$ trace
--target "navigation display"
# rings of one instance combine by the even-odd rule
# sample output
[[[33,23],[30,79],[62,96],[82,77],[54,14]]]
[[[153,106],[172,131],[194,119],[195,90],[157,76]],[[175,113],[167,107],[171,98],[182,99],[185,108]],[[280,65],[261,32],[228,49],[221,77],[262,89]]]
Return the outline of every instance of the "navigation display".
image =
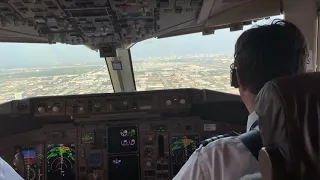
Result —
[[[108,161],[109,163],[109,180],[139,180],[139,156],[137,155],[126,155],[124,156],[115,156],[109,157]]]
[[[200,137],[197,135],[189,135],[185,136],[172,136],[171,141],[171,145],[172,159],[171,157],[172,163],[172,170],[173,176],[175,176],[186,162],[198,146]]]
[[[75,171],[76,171],[75,162],[75,145],[73,144],[49,144],[47,147],[47,180],[75,180],[76,176]]]
[[[137,152],[138,150],[138,136],[137,134],[138,130],[137,126],[125,126],[121,127],[109,127],[108,130],[108,152],[111,153],[126,153]]]

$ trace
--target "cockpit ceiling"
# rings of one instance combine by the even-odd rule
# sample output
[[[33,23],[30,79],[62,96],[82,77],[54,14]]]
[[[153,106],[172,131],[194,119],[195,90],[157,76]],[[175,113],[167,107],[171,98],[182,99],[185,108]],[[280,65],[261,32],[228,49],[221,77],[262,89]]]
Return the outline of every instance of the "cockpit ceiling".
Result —
[[[0,1],[0,11],[1,15],[0,34],[0,42],[54,43],[58,42],[75,45],[84,44],[97,50],[101,45],[124,46],[153,37],[164,37],[202,31],[208,28],[225,27],[234,23],[240,23],[262,17],[275,15],[280,13],[280,0],[108,0],[19,0]]]

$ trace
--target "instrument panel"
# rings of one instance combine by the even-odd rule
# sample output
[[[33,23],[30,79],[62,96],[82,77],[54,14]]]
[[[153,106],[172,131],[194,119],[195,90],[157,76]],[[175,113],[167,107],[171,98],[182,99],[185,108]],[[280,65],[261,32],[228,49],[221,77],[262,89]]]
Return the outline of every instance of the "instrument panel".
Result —
[[[32,98],[18,102],[10,102],[12,107],[7,114],[6,118],[22,118],[21,121],[32,119],[42,124],[40,128],[20,131],[0,139],[1,147],[0,152],[1,157],[10,163],[14,160],[14,168],[27,180],[116,180],[122,179],[139,180],[166,180],[174,177],[199,145],[200,141],[213,136],[230,132],[244,132],[247,113],[237,96],[217,92],[192,89],[157,91],[144,92],[78,96]],[[223,112],[219,109],[211,109],[215,113],[214,117],[203,116],[201,110],[206,110],[210,101],[215,105],[210,107],[222,106],[231,107]],[[13,106],[13,104],[23,104],[24,110],[13,110],[19,106]],[[110,104],[115,108],[112,112],[109,108]],[[241,110],[229,113],[235,108]],[[239,120],[231,121],[236,116]],[[97,101],[101,106],[96,106]],[[112,98],[115,101],[107,101]],[[75,99],[77,103],[74,109]],[[234,114],[232,117],[226,114]],[[79,111],[82,106],[83,112]],[[214,97],[216,101],[211,100]],[[0,106],[9,106],[5,104]]]

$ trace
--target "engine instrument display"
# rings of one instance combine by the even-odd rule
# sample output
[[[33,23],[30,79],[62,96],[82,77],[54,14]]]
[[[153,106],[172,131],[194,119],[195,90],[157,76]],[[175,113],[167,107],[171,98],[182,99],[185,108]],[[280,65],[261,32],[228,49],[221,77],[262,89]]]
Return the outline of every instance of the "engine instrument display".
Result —
[[[108,152],[111,153],[133,153],[138,151],[138,133],[137,135],[138,130],[137,126],[124,126],[122,127],[109,127],[108,130]]]
[[[80,134],[83,136],[81,136],[81,140],[82,144],[93,144],[94,142],[94,133],[90,132],[88,133],[84,133]]]
[[[50,143],[47,147],[47,180],[75,180],[76,177],[75,172],[76,168],[75,167],[75,160],[76,156],[75,151],[75,145],[73,144],[59,144],[55,145]]]
[[[127,155],[123,156],[111,156],[108,161],[109,163],[109,180],[139,180],[139,156],[137,155]]]
[[[200,137],[197,135],[188,135],[186,136],[172,136],[171,140],[172,164],[172,170],[173,176],[175,176],[186,162],[198,146]]]

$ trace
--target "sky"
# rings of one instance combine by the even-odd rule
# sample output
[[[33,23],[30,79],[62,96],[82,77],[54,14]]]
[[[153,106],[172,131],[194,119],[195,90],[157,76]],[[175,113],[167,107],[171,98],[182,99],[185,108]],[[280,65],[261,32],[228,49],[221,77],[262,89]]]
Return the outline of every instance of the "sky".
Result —
[[[17,43],[0,43],[0,53],[2,60],[0,60],[0,69],[13,68],[39,67],[63,64],[73,64],[79,62],[85,62],[99,64],[99,63],[104,64],[104,60],[100,58],[99,53],[81,45],[49,44],[39,44]],[[214,53],[233,54],[234,49],[234,45],[237,39],[244,30],[249,29],[251,25],[247,26],[241,31],[232,32],[228,29],[217,30],[214,34],[205,36],[200,33],[179,36],[161,39],[152,38],[138,43],[131,48],[133,64],[136,58],[140,58],[162,56],[181,55],[199,53]],[[264,24],[270,22],[270,20],[264,20],[257,23],[258,24]],[[275,18],[282,18],[282,16],[272,17]]]

